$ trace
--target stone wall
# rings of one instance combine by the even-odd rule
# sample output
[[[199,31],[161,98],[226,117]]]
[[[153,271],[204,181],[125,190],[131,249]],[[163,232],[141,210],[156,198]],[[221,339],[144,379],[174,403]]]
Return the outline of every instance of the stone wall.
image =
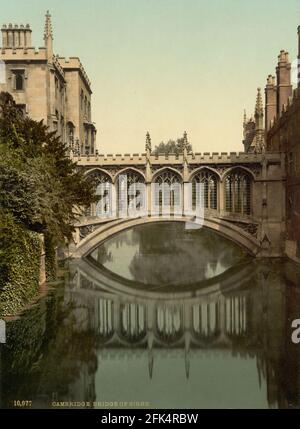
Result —
[[[288,104],[283,110],[280,116],[269,131],[267,137],[267,151],[277,151],[282,153],[284,158],[286,170],[286,252],[288,256],[295,260],[300,260],[300,125],[300,88],[294,90],[293,97]]]

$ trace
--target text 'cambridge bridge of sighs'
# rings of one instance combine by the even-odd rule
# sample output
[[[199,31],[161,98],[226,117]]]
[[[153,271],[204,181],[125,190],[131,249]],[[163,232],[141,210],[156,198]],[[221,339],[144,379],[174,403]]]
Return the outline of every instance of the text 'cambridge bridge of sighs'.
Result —
[[[74,243],[69,247],[70,255],[76,257],[86,256],[103,241],[112,235],[139,224],[169,220],[193,222],[200,192],[203,226],[214,230],[248,250],[250,254],[260,257],[275,257],[283,255],[285,220],[284,158],[280,152],[198,153],[188,152],[188,134],[184,133],[183,153],[178,155],[172,154],[161,154],[157,155],[152,152],[150,136],[147,132],[145,154],[105,155],[81,155],[71,150],[70,156],[96,183],[97,202],[91,205],[75,226]],[[163,208],[167,204],[170,213],[165,217]]]

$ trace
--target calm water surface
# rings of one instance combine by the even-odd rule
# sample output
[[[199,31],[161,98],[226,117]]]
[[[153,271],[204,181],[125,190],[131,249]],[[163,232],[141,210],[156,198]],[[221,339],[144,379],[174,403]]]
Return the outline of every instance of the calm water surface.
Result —
[[[209,230],[190,230],[180,223],[165,223],[140,226],[117,235],[99,247],[85,260],[68,261],[63,283],[15,321],[7,321],[7,343],[1,349],[1,368],[0,397],[2,408],[11,408],[16,400],[32,400],[35,408],[51,408],[59,401],[85,402],[87,407],[99,407],[148,406],[154,408],[283,408],[300,406],[300,346],[291,342],[291,320],[300,319],[300,269],[291,263],[277,260],[260,261],[253,259],[235,245]]]

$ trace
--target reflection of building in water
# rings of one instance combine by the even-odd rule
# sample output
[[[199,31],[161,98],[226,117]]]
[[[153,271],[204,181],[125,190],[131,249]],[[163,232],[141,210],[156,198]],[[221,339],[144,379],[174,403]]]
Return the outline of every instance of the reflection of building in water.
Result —
[[[286,326],[287,315],[291,313],[285,300],[285,283],[279,274],[269,272],[265,266],[256,273],[256,280],[252,280],[250,285],[245,284],[229,292],[220,290],[216,293],[201,297],[182,300],[168,300],[133,298],[120,294],[115,295],[104,290],[96,290],[92,282],[81,274],[81,280],[69,293],[69,299],[75,302],[80,311],[80,318],[77,317],[79,329],[89,329],[97,335],[97,342],[102,358],[112,359],[117,356],[133,355],[140,352],[149,354],[147,359],[149,376],[152,377],[155,370],[155,357],[170,349],[182,354],[186,377],[192,377],[191,357],[200,350],[218,353],[226,350],[234,356],[245,359],[256,357],[259,381],[267,384],[269,406],[287,407],[289,396],[295,397],[295,392],[290,391],[297,375],[299,381],[296,388],[300,394],[300,363],[290,361],[292,355],[287,353],[291,347],[290,333]],[[289,377],[293,370],[293,383],[291,383]],[[295,303],[295,298],[291,298],[291,302]],[[300,309],[298,304],[298,315]]]

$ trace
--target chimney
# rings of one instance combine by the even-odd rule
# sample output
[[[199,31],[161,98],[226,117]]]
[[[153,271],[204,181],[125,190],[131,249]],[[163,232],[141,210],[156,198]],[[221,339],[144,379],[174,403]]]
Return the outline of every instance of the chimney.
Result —
[[[267,83],[265,89],[265,130],[268,131],[271,127],[271,121],[273,121],[276,116],[277,110],[277,92],[276,87],[275,76],[269,75],[267,79]]]
[[[19,25],[14,25],[14,27],[11,23],[7,25],[3,25],[1,30],[2,34],[2,48],[24,48],[31,47],[31,35],[32,31],[29,24],[25,26],[23,25],[17,26]]]
[[[288,98],[292,95],[291,74],[291,65],[289,61],[289,55],[287,51],[281,50],[281,51],[278,57],[278,65],[276,69],[277,79],[277,115],[280,116],[283,106],[287,104]]]

